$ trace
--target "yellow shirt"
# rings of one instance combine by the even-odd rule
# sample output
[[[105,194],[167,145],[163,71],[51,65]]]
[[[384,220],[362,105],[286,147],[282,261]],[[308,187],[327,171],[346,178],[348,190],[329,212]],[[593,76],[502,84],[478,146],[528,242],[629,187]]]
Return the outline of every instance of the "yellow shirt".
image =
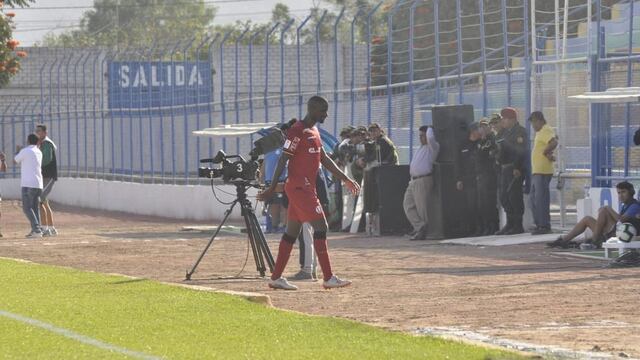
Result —
[[[532,174],[553,174],[554,171],[553,162],[544,155],[544,151],[550,141],[556,137],[554,130],[546,123],[538,132],[536,132],[532,154]]]

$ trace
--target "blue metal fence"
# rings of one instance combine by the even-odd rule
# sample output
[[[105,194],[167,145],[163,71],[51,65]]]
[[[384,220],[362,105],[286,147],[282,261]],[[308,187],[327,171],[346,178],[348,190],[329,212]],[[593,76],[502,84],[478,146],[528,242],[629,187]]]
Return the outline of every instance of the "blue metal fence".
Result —
[[[507,106],[517,107],[522,122],[534,108],[551,112],[559,105],[546,97],[560,75],[552,60],[559,60],[555,20],[529,0],[455,1],[455,17],[443,11],[445,2],[434,0],[400,0],[387,7],[379,3],[350,15],[342,8],[331,18],[326,10],[294,22],[278,23],[253,32],[214,34],[136,49],[42,49],[41,56],[26,58],[23,71],[14,81],[14,86],[31,88],[27,95],[4,97],[0,129],[4,151],[11,152],[39,122],[49,125],[51,136],[59,144],[61,175],[127,181],[174,183],[195,183],[198,161],[221,148],[230,153],[248,154],[252,141],[248,138],[214,140],[191,137],[192,130],[229,123],[279,122],[304,115],[304,103],[309,96],[319,94],[330,99],[330,116],[323,128],[336,136],[343,126],[381,123],[400,150],[402,162],[408,162],[417,144],[415,130],[430,119],[429,107],[435,104],[473,103],[477,119]],[[640,43],[638,13],[639,4],[626,0],[608,7],[598,0],[586,1],[582,7],[574,6],[566,12],[577,30],[585,21],[586,4],[593,4],[593,26],[585,32],[575,31],[567,41],[569,57],[586,57],[584,63],[562,67],[567,79],[590,72],[590,83],[584,82],[582,90],[601,90],[615,86],[633,86]],[[592,105],[590,124],[587,111],[555,119],[556,127],[564,120],[564,171],[591,170],[593,185],[605,184],[617,177],[638,177],[640,155],[629,141],[637,118],[637,105]],[[571,140],[573,125],[590,139]],[[373,26],[383,18],[384,26]],[[36,73],[37,82],[27,80]],[[328,25],[331,35],[322,33]],[[589,38],[597,40],[592,49]],[[7,176],[16,176],[15,167]]]

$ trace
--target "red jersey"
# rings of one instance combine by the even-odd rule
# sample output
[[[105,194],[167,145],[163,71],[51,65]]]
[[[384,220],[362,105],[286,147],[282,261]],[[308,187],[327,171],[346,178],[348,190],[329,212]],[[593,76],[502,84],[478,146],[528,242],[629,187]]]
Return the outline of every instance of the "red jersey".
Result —
[[[315,126],[310,128],[306,126],[304,122],[299,120],[287,131],[287,139],[284,144],[283,151],[291,156],[288,162],[288,174],[287,183],[298,186],[310,187],[315,193],[316,179],[320,167],[322,143],[319,131]]]

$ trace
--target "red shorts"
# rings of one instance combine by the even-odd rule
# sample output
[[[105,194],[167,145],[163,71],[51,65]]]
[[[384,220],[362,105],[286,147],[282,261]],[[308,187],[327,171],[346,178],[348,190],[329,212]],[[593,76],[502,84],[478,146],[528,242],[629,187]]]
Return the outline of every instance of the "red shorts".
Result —
[[[301,223],[324,219],[324,212],[316,193],[315,188],[311,188],[310,186],[299,186],[289,183],[285,183],[285,191],[289,201],[288,210],[288,218]]]

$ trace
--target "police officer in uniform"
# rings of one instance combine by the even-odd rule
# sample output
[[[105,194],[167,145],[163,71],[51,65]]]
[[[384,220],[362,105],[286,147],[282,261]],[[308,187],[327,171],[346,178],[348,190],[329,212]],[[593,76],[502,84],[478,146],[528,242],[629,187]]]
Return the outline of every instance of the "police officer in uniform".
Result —
[[[517,111],[512,108],[505,108],[501,110],[502,122],[502,129],[499,134],[496,142],[499,146],[498,161],[500,168],[500,202],[506,213],[507,219],[506,225],[495,234],[498,235],[505,235],[520,234],[524,232],[523,225],[524,206],[523,191],[524,181],[526,174],[526,162],[528,154],[527,135],[525,128],[520,125],[517,120]]]
[[[469,125],[469,133],[467,138],[460,144],[457,156],[459,157],[455,163],[456,179],[456,190],[462,192],[465,204],[464,211],[465,234],[472,236],[479,236],[483,233],[478,218],[479,215],[477,197],[478,192],[476,167],[478,142],[479,138],[477,135],[479,128],[479,123],[473,123]]]
[[[481,236],[493,235],[499,228],[499,223],[497,207],[497,193],[498,187],[496,167],[496,158],[498,151],[495,134],[491,128],[491,122],[502,119],[499,114],[494,114],[491,119],[484,119],[480,121],[477,128],[470,132],[470,139],[477,142],[476,160],[474,164],[476,172],[478,220],[477,221],[479,229],[476,235]]]

